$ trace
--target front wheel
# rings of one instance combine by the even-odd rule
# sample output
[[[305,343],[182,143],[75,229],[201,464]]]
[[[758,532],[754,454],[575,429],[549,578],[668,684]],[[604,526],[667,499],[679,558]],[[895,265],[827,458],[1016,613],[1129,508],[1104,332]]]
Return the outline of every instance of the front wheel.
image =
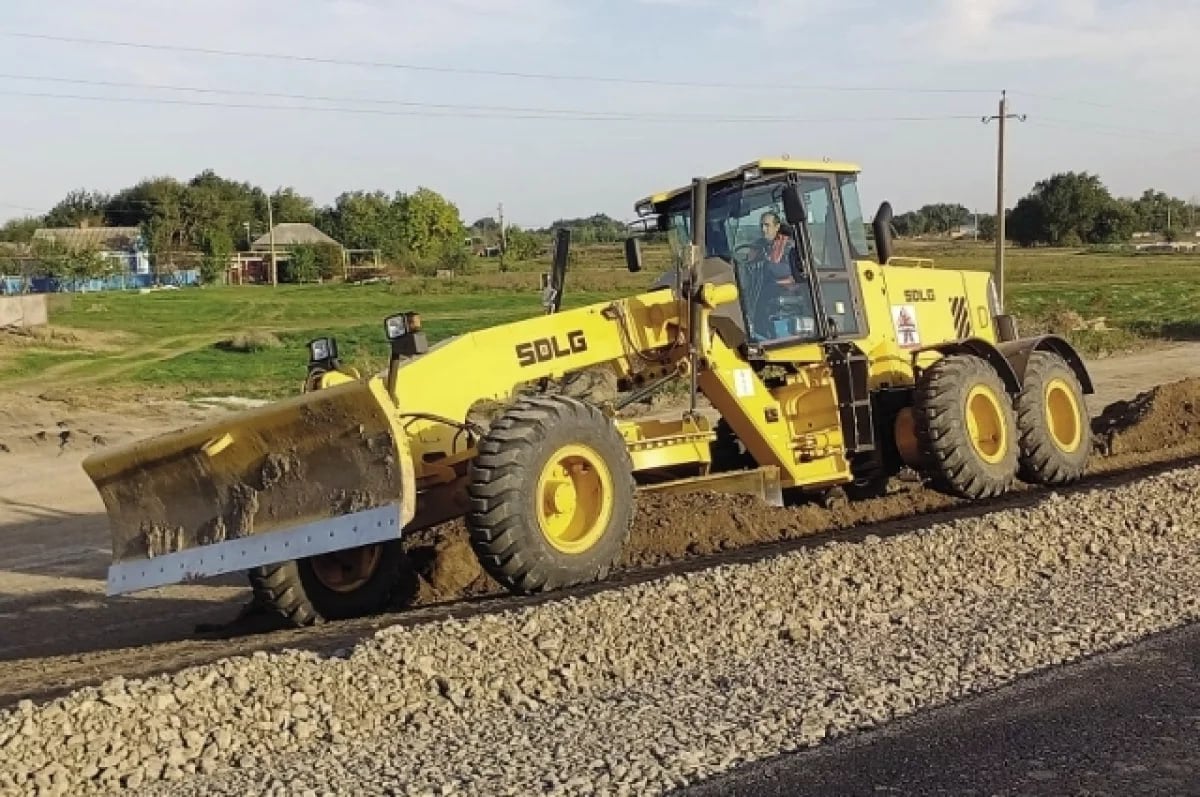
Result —
[[[471,542],[483,568],[501,585],[513,593],[541,592],[604,579],[621,555],[633,518],[634,484],[631,461],[625,442],[611,420],[589,403],[564,396],[529,398],[514,405],[495,421],[477,448],[479,452],[471,466],[469,487],[470,509],[465,518]]]
[[[400,543],[396,540],[256,568],[250,571],[249,578],[256,602],[277,612],[294,625],[305,626],[329,620],[338,620],[374,614],[386,609],[401,589],[414,587],[416,575],[412,573]]]

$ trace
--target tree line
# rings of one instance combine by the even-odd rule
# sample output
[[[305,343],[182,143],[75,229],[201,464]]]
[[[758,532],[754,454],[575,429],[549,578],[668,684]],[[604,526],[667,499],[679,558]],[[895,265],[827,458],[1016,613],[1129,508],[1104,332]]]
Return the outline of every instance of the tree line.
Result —
[[[32,241],[36,229],[46,227],[137,227],[156,271],[198,266],[205,281],[217,280],[234,252],[250,250],[253,241],[269,231],[269,223],[307,222],[336,240],[346,249],[378,252],[383,262],[424,274],[443,267],[467,271],[475,254],[501,245],[512,259],[528,259],[545,253],[555,228],[571,228],[573,243],[615,243],[626,235],[625,224],[604,214],[556,221],[544,228],[528,229],[506,224],[503,236],[495,218],[484,217],[466,226],[455,204],[429,188],[421,187],[410,193],[355,190],[341,193],[327,206],[318,206],[313,199],[286,187],[269,194],[260,187],[206,170],[187,181],[164,176],[148,178],[112,194],[84,189],[73,190],[46,213],[10,220],[0,228],[0,242],[31,244],[38,275],[77,277],[103,276],[113,266],[94,252],[69,251],[51,241]],[[290,251],[284,279],[332,275],[341,264],[341,251],[305,246]]]
[[[1005,215],[1005,238],[1020,246],[1078,246],[1088,244],[1110,244],[1128,242],[1135,232],[1157,233],[1169,241],[1177,240],[1187,231],[1195,229],[1197,205],[1150,188],[1136,198],[1114,197],[1098,176],[1087,172],[1062,172],[1039,181]],[[895,234],[905,237],[946,235],[974,224],[977,216],[961,204],[931,204],[893,217]],[[978,214],[978,238],[993,241],[997,230],[995,214]]]
[[[628,233],[625,223],[601,213],[585,217],[558,219],[545,227],[527,229],[506,224],[502,235],[499,222],[490,215],[465,225],[455,204],[425,186],[412,192],[346,191],[325,207],[287,187],[271,193],[249,183],[230,180],[207,170],[184,182],[170,177],[148,178],[113,194],[84,190],[72,191],[45,214],[14,219],[0,227],[0,242],[30,243],[37,227],[138,227],[157,269],[199,265],[206,281],[221,274],[234,251],[248,250],[255,239],[267,232],[269,215],[277,223],[308,222],[349,249],[378,251],[384,262],[422,273],[438,268],[468,269],[474,255],[501,247],[515,261],[545,255],[555,229],[570,228],[575,245],[619,243]],[[1128,241],[1136,230],[1157,233],[1173,241],[1195,225],[1196,205],[1149,188],[1136,198],[1115,198],[1095,174],[1065,171],[1041,180],[1006,213],[1006,238],[1020,246],[1102,244]],[[996,226],[994,214],[974,214],[962,204],[936,203],[894,217],[894,232],[903,237],[950,234],[976,222],[978,238],[993,240]],[[98,276],[112,266],[94,253],[67,252],[49,242],[37,241],[33,248],[43,273],[58,276]],[[317,248],[293,251],[288,276],[301,280],[318,275],[331,276],[340,264],[341,254]]]

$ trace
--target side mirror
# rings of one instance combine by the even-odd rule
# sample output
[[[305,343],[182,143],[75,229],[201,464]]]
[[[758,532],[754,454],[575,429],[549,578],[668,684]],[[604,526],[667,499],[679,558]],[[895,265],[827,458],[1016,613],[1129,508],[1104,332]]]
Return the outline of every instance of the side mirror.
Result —
[[[872,223],[872,228],[876,246],[878,262],[882,265],[886,265],[893,253],[893,243],[891,231],[893,211],[889,202],[883,201],[880,206]]]
[[[626,264],[629,271],[635,273],[641,271],[643,266],[643,259],[640,244],[640,239],[634,237],[630,237],[625,240],[624,248]]]
[[[791,225],[800,225],[806,222],[807,218],[807,213],[805,209],[797,187],[793,184],[789,184],[783,189],[782,198],[786,221]]]

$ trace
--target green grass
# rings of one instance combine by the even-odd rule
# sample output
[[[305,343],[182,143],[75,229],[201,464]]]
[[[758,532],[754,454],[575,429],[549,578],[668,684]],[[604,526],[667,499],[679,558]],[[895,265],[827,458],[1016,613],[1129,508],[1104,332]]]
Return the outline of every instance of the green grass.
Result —
[[[1007,249],[1005,260],[1006,307],[1021,321],[1022,331],[1055,331],[1063,333],[1087,354],[1098,355],[1135,349],[1151,340],[1200,340],[1200,255],[1163,255]],[[934,257],[936,267],[992,270],[995,251],[988,245],[966,245],[934,247],[911,247],[899,254]],[[1103,319],[1108,331],[1057,329],[1055,323],[1069,309],[1085,320]]]
[[[397,311],[418,310],[432,341],[483,327],[541,314],[539,276],[546,263],[513,263],[508,273],[500,273],[494,260],[473,263],[474,274],[453,279],[397,278],[393,284],[209,288],[159,292],[58,295],[51,297],[51,322],[63,336],[0,341],[0,388],[6,383],[52,387],[86,384],[117,389],[165,389],[192,395],[220,392],[269,397],[294,393],[304,376],[307,340],[331,333],[338,338],[344,360],[370,372],[385,366],[387,350],[382,331],[382,318]],[[1006,259],[1007,306],[1020,320],[1023,332],[1056,331],[1067,335],[1089,355],[1139,348],[1152,338],[1200,338],[1200,255],[1142,256],[1119,253],[1009,249]],[[619,246],[586,248],[568,277],[565,307],[579,306],[646,289],[663,267],[667,259],[662,248],[647,250],[648,268],[638,275],[625,272]],[[986,244],[900,245],[896,254],[934,258],[936,269],[991,270],[994,250]],[[1063,319],[1105,320],[1109,330],[1068,330]],[[282,346],[245,346],[245,339],[274,334]],[[243,345],[221,345],[240,336]]]
[[[5,358],[4,381],[27,380],[44,372],[47,386],[88,380],[112,386],[179,388],[190,395],[230,392],[253,396],[276,396],[294,392],[305,374],[307,342],[316,336],[335,335],[344,360],[368,371],[383,367],[388,353],[382,323],[387,314],[414,309],[421,314],[431,343],[481,327],[514,321],[542,313],[537,274],[497,274],[450,281],[406,280],[395,284],[219,288],[137,293],[88,294],[52,297],[52,325],[71,330],[81,339],[73,349],[52,351],[30,342],[14,357]],[[578,306],[639,289],[643,284],[630,285],[627,271],[624,278],[592,274],[575,282],[580,286],[566,297],[564,307]],[[122,346],[98,350],[88,345],[89,333],[98,338],[114,331],[122,332]],[[244,339],[259,333],[273,334],[283,346],[246,346]]]

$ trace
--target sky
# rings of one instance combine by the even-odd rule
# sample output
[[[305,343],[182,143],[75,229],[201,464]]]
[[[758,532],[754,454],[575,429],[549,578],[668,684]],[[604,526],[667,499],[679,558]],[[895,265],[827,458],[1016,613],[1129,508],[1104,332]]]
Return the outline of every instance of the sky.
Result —
[[[345,190],[411,191],[427,186],[454,201],[467,224],[504,206],[505,221],[531,227],[598,212],[629,220],[638,198],[763,156],[849,161],[862,166],[861,188],[868,214],[885,198],[900,212],[931,202],[958,202],[984,213],[995,208],[997,123],[981,119],[997,113],[1001,88],[1008,91],[1009,112],[1026,116],[1008,123],[1006,197],[1009,207],[1039,179],[1068,169],[1098,174],[1114,194],[1132,197],[1151,187],[1186,198],[1200,196],[1200,83],[1191,78],[1199,0],[917,0],[911,3],[801,0],[95,0],[5,0],[0,15],[0,121],[2,125],[0,218],[44,211],[74,188],[114,192],[149,176],[191,177],[206,169],[269,189],[289,186],[325,205]]]

